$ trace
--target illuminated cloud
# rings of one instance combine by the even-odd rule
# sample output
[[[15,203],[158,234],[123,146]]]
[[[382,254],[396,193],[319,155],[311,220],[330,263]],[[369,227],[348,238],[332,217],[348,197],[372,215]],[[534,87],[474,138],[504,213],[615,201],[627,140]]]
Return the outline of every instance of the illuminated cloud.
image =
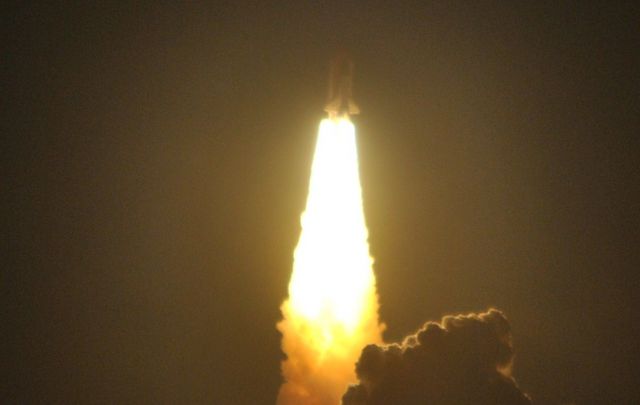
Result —
[[[349,387],[343,398],[343,405],[422,404],[528,405],[532,402],[518,387],[511,375],[511,367],[514,356],[509,322],[500,311],[492,309],[484,313],[444,317],[440,323],[428,322],[414,334],[407,336],[401,344],[379,345],[370,345],[364,348],[356,365],[356,372],[360,383]]]

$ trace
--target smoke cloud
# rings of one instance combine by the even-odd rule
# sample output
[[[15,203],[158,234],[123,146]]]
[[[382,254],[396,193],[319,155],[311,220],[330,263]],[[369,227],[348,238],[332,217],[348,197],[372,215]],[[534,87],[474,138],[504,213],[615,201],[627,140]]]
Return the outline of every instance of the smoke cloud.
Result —
[[[510,374],[514,355],[510,326],[503,313],[494,308],[484,313],[443,317],[440,323],[428,322],[414,334],[407,336],[401,344],[379,345],[369,345],[364,348],[355,366],[359,383],[349,387],[342,399],[343,405],[422,404],[531,405],[531,400],[519,388]]]

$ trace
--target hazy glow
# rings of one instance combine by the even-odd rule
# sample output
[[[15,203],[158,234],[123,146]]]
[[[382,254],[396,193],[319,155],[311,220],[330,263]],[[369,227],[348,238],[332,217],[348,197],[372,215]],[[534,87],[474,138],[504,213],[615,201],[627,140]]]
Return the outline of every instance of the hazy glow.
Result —
[[[326,119],[321,123],[313,162],[306,209],[301,218],[302,231],[294,255],[294,265],[289,287],[289,298],[282,306],[284,318],[278,326],[283,335],[283,348],[288,358],[283,364],[283,373],[286,383],[281,387],[278,404],[337,405],[348,384],[355,381],[354,367],[361,350],[367,343],[380,343],[382,327],[378,324],[377,313],[378,307],[373,270],[367,239],[368,235],[363,212],[354,126],[348,119],[334,120]]]

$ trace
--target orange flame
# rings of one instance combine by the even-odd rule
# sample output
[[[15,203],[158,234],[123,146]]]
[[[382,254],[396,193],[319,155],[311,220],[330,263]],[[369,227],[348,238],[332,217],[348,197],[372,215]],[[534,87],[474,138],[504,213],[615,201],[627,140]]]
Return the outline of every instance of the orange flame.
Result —
[[[363,211],[354,125],[347,119],[334,120],[326,119],[321,122],[312,168],[306,209],[301,218],[302,231],[294,255],[294,265],[289,287],[289,297],[281,307],[284,319],[277,326],[283,335],[282,348],[288,358],[281,364],[285,382],[281,387],[278,398],[278,405],[337,405],[348,384],[356,382],[354,364],[365,344],[380,343],[383,326],[378,321],[378,303],[372,266],[373,261],[369,254],[368,235]]]

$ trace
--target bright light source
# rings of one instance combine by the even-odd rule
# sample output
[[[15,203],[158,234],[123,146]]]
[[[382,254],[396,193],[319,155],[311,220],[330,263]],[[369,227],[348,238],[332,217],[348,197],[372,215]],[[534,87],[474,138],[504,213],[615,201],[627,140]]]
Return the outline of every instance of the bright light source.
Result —
[[[378,306],[374,276],[367,238],[368,234],[363,211],[354,125],[347,119],[325,119],[321,123],[312,168],[306,209],[301,218],[302,231],[295,251],[293,271],[289,286],[289,298],[282,306],[284,318],[277,326],[283,334],[283,349],[288,358],[283,364],[283,372],[286,382],[281,388],[278,403],[289,405],[337,405],[348,384],[355,381],[354,364],[365,344],[381,342],[382,327],[378,322]]]

